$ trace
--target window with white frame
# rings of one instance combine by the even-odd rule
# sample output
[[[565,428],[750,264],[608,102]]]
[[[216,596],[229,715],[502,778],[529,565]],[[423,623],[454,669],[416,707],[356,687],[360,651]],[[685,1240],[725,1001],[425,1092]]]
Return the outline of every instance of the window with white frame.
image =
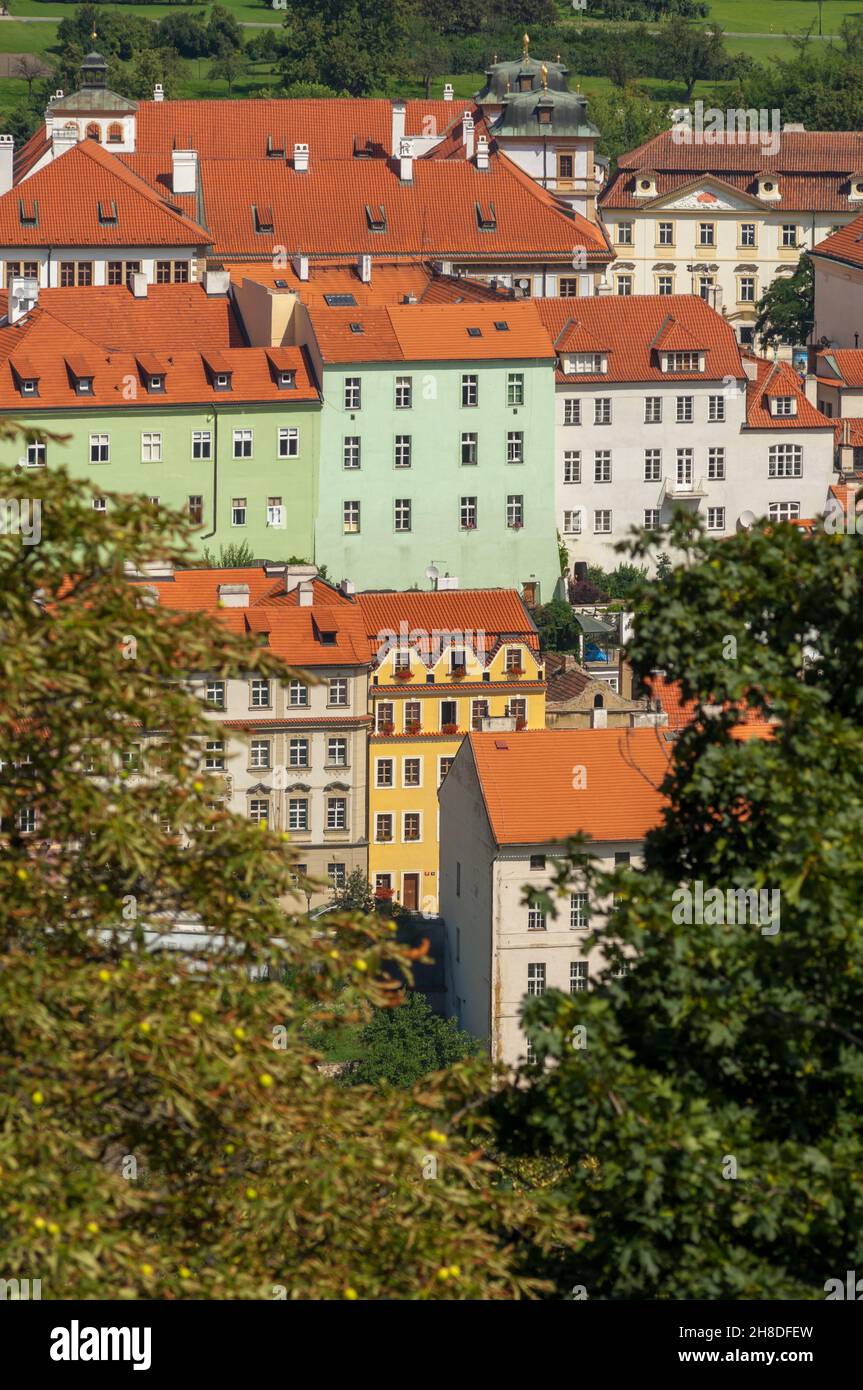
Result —
[[[361,381],[359,377],[346,377],[344,383],[344,409],[353,411],[361,409]]]
[[[285,512],[281,497],[269,497],[267,502],[266,517],[266,525],[269,527],[280,528],[284,528],[285,524]]]
[[[523,495],[508,495],[506,505],[506,523],[508,528],[513,529],[519,529],[523,527],[524,523],[524,502]]]
[[[474,407],[478,405],[478,376],[474,374],[463,374],[461,378],[461,403],[463,407]]]
[[[599,509],[594,511],[594,522],[593,529],[595,534],[607,534],[611,533],[612,527],[612,514],[610,509]]]
[[[605,374],[606,359],[602,353],[576,353],[573,359],[569,359],[567,365],[567,371],[579,375],[592,375]]]
[[[507,377],[506,402],[508,407],[523,406],[525,399],[525,388],[524,373],[510,372]]]
[[[508,431],[507,436],[506,459],[507,464],[522,464],[524,461],[524,436],[522,431]]]
[[[414,730],[419,731],[422,723],[421,706],[421,701],[406,701],[404,708],[404,726],[406,731]]]
[[[656,277],[657,293],[661,296],[671,296],[674,292],[674,277],[670,274],[661,274]]]
[[[270,809],[268,799],[250,799],[249,806],[249,819],[253,822],[259,824],[265,824],[269,822],[270,816]]]
[[[391,731],[394,726],[394,707],[391,701],[383,701],[376,704],[376,731],[380,733],[385,731],[388,726]]]
[[[676,482],[678,487],[689,487],[693,486],[694,452],[691,448],[678,448],[676,452]]]
[[[234,459],[247,459],[252,457],[253,433],[252,429],[239,428],[233,430],[233,455]]]
[[[545,994],[546,985],[546,963],[528,963],[527,968],[527,995],[537,996]]]
[[[225,696],[226,686],[224,681],[218,680],[211,680],[206,682],[206,701],[211,707],[222,709],[225,707]]]
[[[478,462],[478,435],[474,432],[461,432],[461,464],[464,466],[475,466]]]
[[[411,531],[411,518],[412,508],[410,499],[398,498],[394,502],[394,531],[403,533]]]
[[[583,892],[575,892],[570,894],[570,929],[589,929],[590,921],[588,893]]]
[[[247,499],[244,497],[237,497],[232,499],[231,510],[231,524],[234,526],[245,526],[247,517]]]
[[[288,799],[288,829],[292,831],[307,831],[309,827],[309,803],[306,797],[293,797]]]
[[[707,512],[707,530],[725,530],[725,507],[708,507]]]
[[[395,436],[394,451],[394,466],[401,469],[410,468],[412,464],[412,438],[410,435],[400,434]]]
[[[708,479],[712,481],[725,480],[725,447],[715,446],[708,449]]]
[[[662,449],[654,448],[644,450],[644,480],[654,482],[661,480],[662,457]]]
[[[670,246],[674,245],[674,226],[673,222],[664,222],[660,221],[658,224],[658,231],[657,240],[659,245],[666,246]]]
[[[483,720],[489,717],[489,712],[490,708],[488,699],[475,699],[471,701],[471,728],[475,731],[481,731]]]
[[[570,397],[564,399],[564,412],[563,421],[564,425],[568,425],[577,426],[581,424],[581,402],[580,398]]]
[[[271,748],[270,741],[266,739],[251,739],[250,744],[250,766],[255,769],[268,769],[270,765]]]
[[[348,697],[348,679],[345,677],[337,677],[329,680],[328,687],[328,706],[347,707],[349,702]]]
[[[395,379],[395,405],[397,409],[407,409],[412,407],[412,376],[397,376]]]
[[[776,522],[780,522],[798,520],[800,516],[800,503],[796,501],[769,503],[768,513],[769,519]]]
[[[659,529],[660,525],[660,509],[655,508],[644,509],[644,529],[650,531],[655,531]]]
[[[564,484],[577,484],[581,482],[581,451],[568,450],[564,452],[563,461],[563,480]]]
[[[310,746],[309,739],[304,737],[292,737],[289,741],[288,751],[289,755],[289,766],[296,768],[307,768],[309,764],[309,750]]]
[[[405,812],[403,815],[403,829],[402,838],[405,843],[421,841],[421,814],[417,812]]]
[[[153,462],[162,461],[162,432],[141,432],[141,456],[142,462]]]
[[[103,514],[107,513],[107,499],[103,496],[94,496],[92,499],[92,507],[95,512]]]
[[[754,303],[756,299],[756,281],[754,276],[742,276],[737,279],[739,288],[738,295],[739,301],[743,303]]]
[[[781,231],[781,245],[785,248],[796,248],[798,243],[798,229],[796,224],[782,224]]]
[[[443,756],[438,758],[438,784],[440,785],[443,781],[454,761],[454,757],[450,756]]]
[[[744,223],[739,225],[739,246],[742,248],[754,248],[756,245],[756,224]]]
[[[661,423],[662,419],[662,396],[648,396],[644,398],[644,423]]]
[[[346,534],[356,534],[360,532],[360,504],[359,500],[351,500],[343,503],[343,532]]]
[[[288,682],[289,702],[290,707],[307,707],[309,703],[309,688],[306,682],[298,678],[293,678]]]
[[[34,442],[27,445],[26,457],[28,467],[45,467],[47,460],[47,445],[43,442]]]
[[[546,930],[546,915],[540,908],[534,905],[528,906],[527,923],[527,930]]]
[[[588,971],[588,961],[574,961],[570,963],[570,993],[582,992],[587,989],[589,976]]]
[[[616,275],[616,291],[618,296],[628,297],[632,295],[633,291],[633,276],[629,273],[620,273]]]
[[[346,469],[359,469],[361,458],[361,445],[359,436],[345,436],[343,442],[343,467]]]
[[[708,421],[711,423],[722,422],[726,420],[725,398],[721,395],[710,395],[708,398]]]
[[[110,461],[110,439],[108,434],[90,434],[90,463],[106,463]]]
[[[250,683],[250,708],[269,708],[270,704],[270,683],[269,679],[263,678],[253,678]]]
[[[676,399],[676,421],[679,423],[691,423],[693,420],[693,396],[678,396]]]
[[[711,223],[698,223],[697,241],[699,246],[713,246],[715,243],[715,224]]]
[[[420,787],[422,780],[422,759],[413,757],[403,759],[403,786],[408,787]]]
[[[796,415],[796,398],[792,396],[777,396],[771,398],[772,414],[776,417],[790,417]]]
[[[802,476],[802,446],[794,444],[779,444],[770,447],[768,458],[768,478],[775,478],[798,477]]]
[[[625,221],[617,224],[616,233],[617,244],[631,246],[633,243],[633,221]]]
[[[218,740],[208,740],[205,745],[205,769],[209,771],[224,771],[225,764],[224,751],[224,741]]]
[[[299,456],[299,427],[280,427],[278,431],[278,454],[280,458],[290,458]]]
[[[476,497],[461,497],[459,506],[460,526],[461,529],[475,529],[477,525],[477,501]]]
[[[564,523],[563,528],[565,534],[579,535],[582,531],[582,513],[581,509],[564,510]]]
[[[594,425],[610,425],[612,422],[612,405],[611,398],[603,397],[598,397],[594,399]]]
[[[193,430],[191,438],[192,442],[192,456],[193,460],[207,460],[211,459],[212,439],[210,430]]]
[[[696,351],[680,351],[667,353],[663,357],[663,370],[667,373],[696,373],[702,370],[700,353]]]
[[[348,763],[348,746],[347,737],[328,737],[327,744],[327,765],[334,767],[346,767]]]
[[[327,799],[326,812],[326,830],[345,830],[347,826],[347,800],[343,797],[331,797]]]
[[[327,876],[332,888],[336,890],[340,890],[344,888],[346,883],[346,865],[341,862],[333,862],[327,864]]]
[[[375,841],[378,843],[391,843],[393,840],[393,817],[392,813],[378,813],[375,818]]]
[[[611,450],[599,450],[594,452],[594,481],[597,483],[610,483],[612,475],[611,454]]]

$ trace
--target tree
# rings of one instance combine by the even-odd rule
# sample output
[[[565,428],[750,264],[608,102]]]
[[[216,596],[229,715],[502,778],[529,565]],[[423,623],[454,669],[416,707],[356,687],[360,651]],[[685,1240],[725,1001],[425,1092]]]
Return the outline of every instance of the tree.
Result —
[[[208,51],[211,55],[219,56],[228,52],[241,50],[243,46],[243,34],[239,23],[232,12],[217,3],[212,9],[207,27]]]
[[[246,70],[246,60],[238,50],[225,48],[215,59],[209,70],[208,76],[212,79],[227,81],[229,94],[232,94],[234,84]]]
[[[162,83],[165,99],[173,99],[177,94],[182,69],[179,57],[175,50],[167,48],[146,48],[138,52],[133,59],[115,72],[112,81],[119,92],[134,99],[143,100],[152,99],[155,84]]]
[[[729,68],[721,29],[715,25],[709,30],[690,25],[682,15],[676,15],[663,25],[659,40],[660,74],[670,80],[683,81],[685,89],[685,101],[690,103],[697,80],[722,78]]]
[[[159,46],[171,48],[184,58],[196,58],[208,55],[211,51],[213,32],[204,22],[204,11],[184,12],[167,15],[158,25],[156,33],[156,41]]]
[[[863,551],[856,536],[805,534],[793,526],[770,524],[712,543],[682,517],[671,528],[689,563],[673,570],[661,592],[645,586],[629,655],[639,678],[660,667],[697,706],[695,722],[678,732],[665,786],[669,801],[663,822],[646,841],[644,867],[597,876],[586,859],[582,868],[591,893],[616,891],[615,911],[601,932],[610,947],[633,955],[625,978],[602,977],[590,992],[530,1000],[525,1014],[540,1063],[497,1103],[500,1145],[558,1159],[568,1169],[557,1186],[561,1200],[586,1216],[591,1240],[559,1274],[585,1286],[590,1298],[737,1299],[823,1298],[825,1277],[844,1271],[863,1230],[863,1196],[858,1179],[863,1155],[863,935],[859,927],[863,886],[861,760],[863,751]],[[772,898],[758,925],[737,925],[727,908],[689,911],[681,887],[692,893],[700,882],[704,893],[751,888],[780,892],[781,921]],[[732,738],[739,702],[774,722],[771,737]],[[568,893],[576,851],[561,868],[559,887]]]
[[[646,568],[629,563],[622,562],[611,572],[597,565],[588,566],[588,580],[610,598],[618,600],[630,600],[639,593],[647,575]]]
[[[342,887],[333,889],[332,906],[340,911],[351,911],[369,914],[375,911],[375,900],[371,885],[363,869],[358,867],[351,871]]]
[[[398,70],[403,41],[405,15],[398,0],[323,0],[295,0],[285,18],[284,56],[281,65],[283,86],[307,82],[321,83],[337,91],[346,91],[353,96],[365,96],[384,85],[391,74]]]
[[[444,1020],[434,1013],[423,995],[411,992],[399,1007],[375,1010],[371,1019],[359,1034],[358,1045],[361,1056],[344,1078],[349,1085],[383,1085],[405,1089],[429,1075],[479,1054],[482,1045],[468,1033],[460,1030],[454,1018]]]
[[[667,128],[667,119],[661,107],[644,94],[633,88],[625,91],[607,94],[599,93],[592,97],[589,109],[590,118],[600,131],[599,151],[608,158],[613,166],[620,154],[632,150]]]
[[[562,652],[579,650],[581,631],[570,604],[562,599],[554,599],[534,610],[533,615],[543,649]]]
[[[43,62],[32,54],[22,54],[16,60],[13,70],[13,75],[22,79],[27,85],[27,96],[28,104],[31,100],[33,84],[36,80],[41,78],[47,70]]]
[[[405,43],[406,65],[408,70],[416,75],[422,82],[426,99],[430,97],[432,79],[447,72],[451,65],[451,50],[445,39],[427,22],[421,18],[413,18],[408,23]]]
[[[756,332],[765,346],[782,343],[798,346],[808,342],[814,325],[815,307],[815,288],[813,263],[804,251],[792,276],[777,276],[768,287],[757,304]]]
[[[0,1115],[4,1266],[42,1278],[43,1295],[56,1298],[271,1298],[279,1285],[293,1298],[511,1298],[536,1287],[527,1272],[546,1249],[581,1237],[577,1219],[557,1224],[548,1203],[507,1191],[486,1148],[489,1126],[477,1110],[491,1083],[487,1065],[476,1059],[450,1068],[409,1091],[337,1086],[320,1073],[302,1032],[310,1005],[349,1001],[360,1016],[392,999],[415,954],[394,942],[390,923],[341,913],[323,934],[279,907],[289,889],[295,853],[287,837],[220,808],[220,781],[200,772],[199,750],[212,725],[179,677],[188,671],[247,672],[282,680],[291,674],[272,653],[195,614],[173,613],[127,577],[127,566],[187,561],[192,530],[184,519],[130,497],[109,496],[105,516],[92,510],[92,485],[55,468],[28,471],[23,507],[21,472],[2,464],[0,485],[5,507],[0,535],[0,818],[0,1053],[3,1063]],[[208,940],[206,971],[184,954],[158,948],[179,911],[219,932]],[[2,451],[17,458],[22,443],[6,423]],[[440,1165],[436,1182],[422,1180],[430,1152]]]

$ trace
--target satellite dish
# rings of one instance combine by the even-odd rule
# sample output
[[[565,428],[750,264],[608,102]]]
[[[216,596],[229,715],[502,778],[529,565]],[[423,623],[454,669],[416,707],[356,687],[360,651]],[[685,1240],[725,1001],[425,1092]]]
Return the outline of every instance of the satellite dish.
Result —
[[[755,514],[748,510],[741,513],[738,519],[738,529],[745,530],[751,529],[756,520]]]
[[[431,563],[426,571],[426,577],[431,583],[435,583],[439,577],[439,571],[435,565]]]

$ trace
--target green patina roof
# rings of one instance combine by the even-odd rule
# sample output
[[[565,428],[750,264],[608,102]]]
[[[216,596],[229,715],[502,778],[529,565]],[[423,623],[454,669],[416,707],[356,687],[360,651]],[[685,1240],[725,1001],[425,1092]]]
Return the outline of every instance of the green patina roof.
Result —
[[[495,136],[537,135],[578,136],[598,138],[600,133],[587,117],[587,102],[581,95],[567,91],[540,91],[512,92],[503,98],[503,108],[490,127]],[[551,108],[551,122],[540,123],[540,110]]]
[[[84,87],[76,92],[65,96],[58,100],[49,102],[49,108],[52,114],[79,114],[89,112],[106,112],[129,113],[137,111],[139,103],[111,91],[105,87]]]
[[[568,92],[568,70],[560,62],[545,62],[529,57],[523,57],[517,60],[492,64],[486,71],[486,85],[476,96],[477,104],[500,102],[508,91],[519,92],[530,78],[532,91],[543,92],[543,67],[547,68],[546,81],[550,92]]]

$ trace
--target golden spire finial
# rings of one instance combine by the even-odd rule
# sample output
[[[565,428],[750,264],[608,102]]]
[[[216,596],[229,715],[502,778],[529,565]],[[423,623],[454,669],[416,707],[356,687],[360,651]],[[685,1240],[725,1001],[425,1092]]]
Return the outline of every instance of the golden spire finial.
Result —
[[[561,55],[559,51],[556,56],[556,63],[559,65],[561,61]]]
[[[95,18],[94,18],[92,31],[90,38],[95,41],[97,38],[97,34]]]
[[[498,55],[496,51],[493,56],[493,65],[497,65],[498,61]]]
[[[528,34],[526,31],[523,36],[523,61],[527,60],[529,56],[529,47],[530,39]]]
[[[541,78],[543,90],[547,92],[548,86],[548,70],[547,66],[544,62],[541,67]]]

